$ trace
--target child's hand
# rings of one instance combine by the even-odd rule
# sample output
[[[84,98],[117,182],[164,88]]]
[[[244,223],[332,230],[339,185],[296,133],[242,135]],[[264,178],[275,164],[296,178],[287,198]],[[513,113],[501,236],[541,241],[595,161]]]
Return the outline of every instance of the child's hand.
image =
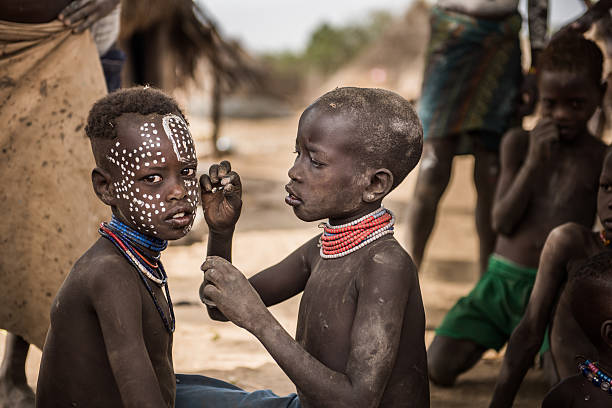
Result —
[[[229,262],[221,257],[209,256],[200,268],[204,273],[204,279],[200,289],[200,297],[203,303],[217,308],[228,319],[238,326],[252,332],[257,324],[263,322],[263,317],[269,312],[258,294],[243,274]]]
[[[235,172],[231,170],[231,164],[227,161],[222,161],[219,165],[215,164],[210,167],[208,176],[205,174],[200,177],[201,197],[205,219],[210,229],[214,231],[221,232],[233,229],[240,215],[242,203],[241,196],[241,183],[239,175]]]
[[[550,119],[545,118],[539,121],[535,128],[530,132],[529,145],[527,160],[531,161],[533,165],[545,162],[552,157],[558,145],[559,139],[558,130],[555,123]]]
[[[119,0],[74,0],[69,4],[59,13],[58,18],[61,21],[67,26],[73,26],[73,33],[79,33],[92,26],[95,22],[109,14],[119,3]]]

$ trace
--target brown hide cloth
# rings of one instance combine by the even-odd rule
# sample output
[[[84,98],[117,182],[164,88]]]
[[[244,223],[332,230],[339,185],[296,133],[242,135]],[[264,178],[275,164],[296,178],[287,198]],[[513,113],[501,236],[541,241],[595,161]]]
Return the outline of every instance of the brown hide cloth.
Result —
[[[97,238],[97,227],[108,212],[94,194],[90,176],[94,163],[89,142],[84,131],[88,112],[93,103],[107,92],[96,48],[89,31],[75,36],[57,20],[46,24],[24,24],[0,21],[0,176],[0,283],[0,327],[23,337],[29,342],[42,349],[49,324],[49,310],[56,292],[74,263]]]

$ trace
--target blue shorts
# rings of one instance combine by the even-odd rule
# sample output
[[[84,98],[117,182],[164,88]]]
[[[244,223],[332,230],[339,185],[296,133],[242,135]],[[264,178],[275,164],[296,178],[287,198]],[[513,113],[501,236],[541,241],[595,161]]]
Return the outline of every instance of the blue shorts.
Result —
[[[176,374],[177,383],[175,408],[228,408],[301,408],[298,396],[294,393],[288,395],[284,397],[280,397],[269,390],[260,390],[252,392],[248,392],[229,383],[220,380],[199,375]]]

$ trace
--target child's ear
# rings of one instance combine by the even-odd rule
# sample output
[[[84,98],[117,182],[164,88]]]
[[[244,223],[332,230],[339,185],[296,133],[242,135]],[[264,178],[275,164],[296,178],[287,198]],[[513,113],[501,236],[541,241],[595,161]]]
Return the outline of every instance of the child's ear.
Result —
[[[370,175],[369,179],[370,181],[363,194],[362,199],[366,202],[375,202],[382,199],[391,191],[393,184],[393,174],[387,168],[382,168],[373,171]]]
[[[110,206],[114,204],[114,196],[112,190],[112,180],[109,172],[101,168],[97,167],[92,170],[92,183],[96,194],[102,202]]]
[[[604,342],[611,348],[612,348],[612,320],[607,320],[601,324],[601,335],[603,339]]]

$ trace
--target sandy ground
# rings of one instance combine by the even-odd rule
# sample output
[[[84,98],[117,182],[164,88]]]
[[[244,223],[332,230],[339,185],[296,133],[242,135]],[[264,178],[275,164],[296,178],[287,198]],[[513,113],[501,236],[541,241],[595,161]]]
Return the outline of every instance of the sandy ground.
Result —
[[[248,275],[278,261],[318,231],[316,224],[300,222],[284,202],[284,185],[287,181],[287,170],[292,162],[297,120],[297,116],[280,119],[248,121],[232,120],[223,123],[222,133],[232,141],[233,154],[227,158],[242,177],[244,188],[244,205],[241,219],[238,224],[234,244],[234,264]],[[202,278],[199,268],[205,255],[206,228],[202,224],[187,237],[191,241],[169,247],[162,258],[169,275],[177,322],[174,344],[174,360],[176,373],[200,373],[229,381],[250,390],[268,388],[279,394],[294,392],[294,387],[257,340],[247,332],[230,324],[211,321],[199,301],[197,292]],[[421,272],[421,286],[427,317],[426,342],[430,343],[435,328],[455,301],[470,290],[477,278],[477,250],[473,214],[475,195],[471,179],[473,160],[469,157],[456,158],[451,184],[441,203],[439,216]],[[460,377],[454,388],[431,387],[431,407],[486,407],[491,395],[504,353],[488,352],[485,357],[473,370]],[[416,170],[386,200],[385,205],[395,212],[399,223],[395,238],[404,243],[404,210],[411,196],[416,174]],[[538,407],[547,389],[539,370],[531,370],[514,406],[521,407]],[[199,168],[205,171],[213,160],[205,155],[210,149],[207,141],[210,125],[205,121],[192,118],[192,128],[201,158]],[[290,333],[294,334],[299,301],[298,296],[270,310]],[[33,349],[27,363],[27,373],[30,384],[35,387],[41,352]],[[3,349],[4,337],[0,334],[0,355]]]

